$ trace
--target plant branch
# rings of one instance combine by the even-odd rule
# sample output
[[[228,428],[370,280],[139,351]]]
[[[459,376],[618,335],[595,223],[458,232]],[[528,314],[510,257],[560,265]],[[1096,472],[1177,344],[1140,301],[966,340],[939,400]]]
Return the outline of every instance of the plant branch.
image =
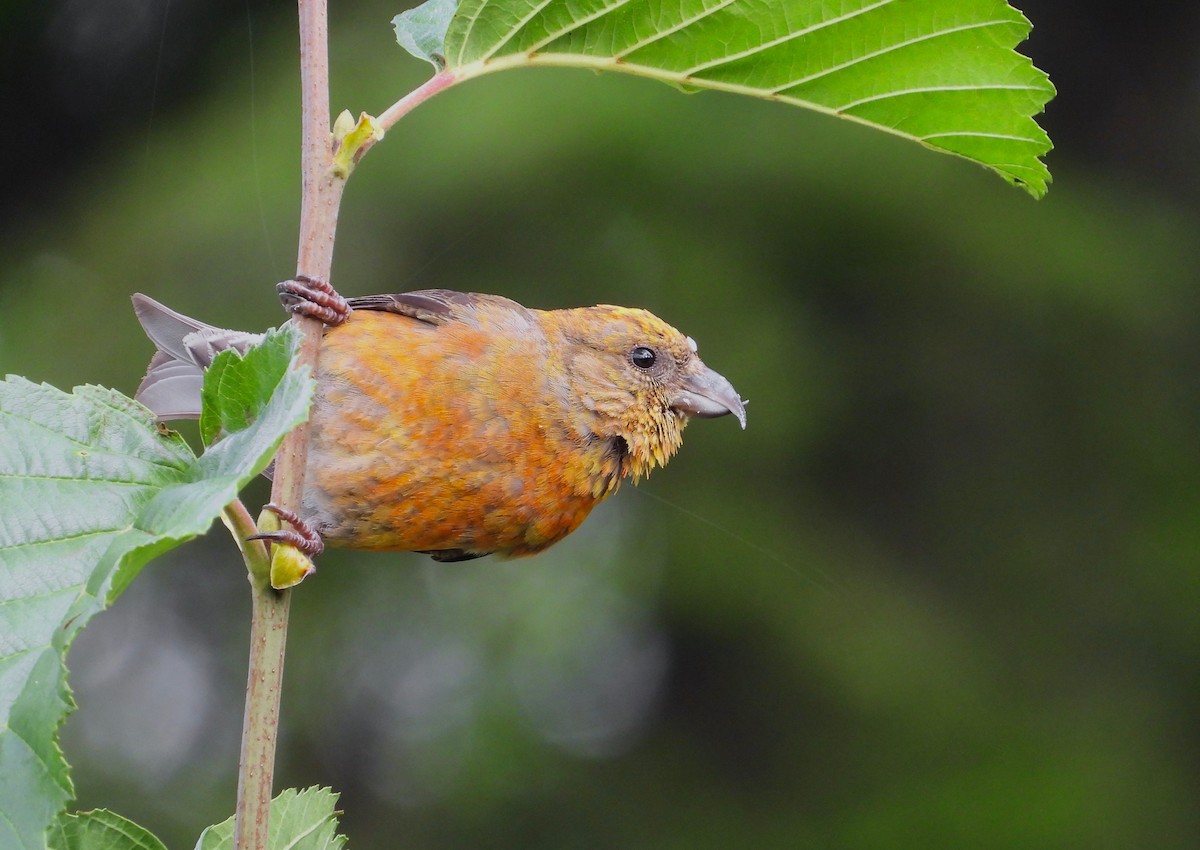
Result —
[[[234,845],[237,850],[267,850],[269,837],[269,817],[279,716],[280,697],[287,631],[289,590],[275,591],[268,585],[256,587],[252,595],[251,658],[242,735],[242,752],[239,770],[238,803],[236,811]]]
[[[234,836],[235,850],[268,850],[269,824],[290,591],[274,591],[268,583],[252,580],[252,610],[251,641]],[[330,281],[338,210],[345,181],[331,170],[327,7],[325,0],[298,0],[302,99],[302,205],[296,275]],[[301,504],[310,430],[306,423],[289,433],[276,457],[272,499],[277,504],[299,508]],[[322,331],[321,323],[313,319],[294,317],[304,335],[297,364],[315,372]]]
[[[251,642],[234,833],[234,850],[268,850],[270,809],[290,597],[288,590],[276,591],[263,578],[263,565],[270,571],[265,547],[242,547],[250,575],[252,591]],[[334,169],[329,98],[328,23],[326,0],[298,0],[302,101],[302,202],[296,275],[330,282],[338,214],[347,172]],[[310,429],[306,423],[290,432],[276,455],[272,502],[295,509],[301,507]],[[419,104],[458,81],[456,73],[444,70],[391,106],[377,121],[384,131]],[[303,334],[296,365],[315,371],[324,326],[314,319],[293,316]],[[244,540],[253,524],[244,506],[238,501],[226,508],[223,518],[234,534]],[[371,136],[356,154],[355,161],[378,140]]]

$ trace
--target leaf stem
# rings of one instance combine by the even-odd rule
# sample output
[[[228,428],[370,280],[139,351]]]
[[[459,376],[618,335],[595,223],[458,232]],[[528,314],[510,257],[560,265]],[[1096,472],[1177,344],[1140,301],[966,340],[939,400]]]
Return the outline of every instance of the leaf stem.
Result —
[[[263,541],[246,539],[258,531],[255,521],[242,501],[238,499],[223,508],[222,519],[238,546],[246,563],[251,582],[255,584],[270,585],[270,553]]]
[[[377,125],[385,132],[412,110],[435,95],[463,79],[456,71],[447,69],[440,72],[420,86],[401,98],[377,117]],[[379,139],[370,139],[363,144],[358,153],[360,159]]]

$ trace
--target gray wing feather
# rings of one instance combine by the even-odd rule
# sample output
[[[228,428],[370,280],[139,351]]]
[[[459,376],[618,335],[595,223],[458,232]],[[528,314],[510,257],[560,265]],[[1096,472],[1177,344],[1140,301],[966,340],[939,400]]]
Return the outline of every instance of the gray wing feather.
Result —
[[[147,372],[135,395],[135,399],[144,404],[162,420],[198,418],[200,414],[203,371],[220,351],[231,348],[243,353],[251,345],[261,339],[262,335],[216,328],[183,315],[138,292],[133,297],[135,313],[148,336],[159,350],[151,360]]]
[[[134,398],[149,408],[162,420],[171,420],[200,417],[199,403],[203,381],[203,371],[194,365],[175,360],[163,352],[158,352],[152,360],[147,373]]]
[[[140,293],[135,293],[132,297],[135,313],[146,334],[160,351],[166,352],[176,359],[187,360],[191,358],[183,344],[184,338],[190,334],[210,326],[185,316]]]

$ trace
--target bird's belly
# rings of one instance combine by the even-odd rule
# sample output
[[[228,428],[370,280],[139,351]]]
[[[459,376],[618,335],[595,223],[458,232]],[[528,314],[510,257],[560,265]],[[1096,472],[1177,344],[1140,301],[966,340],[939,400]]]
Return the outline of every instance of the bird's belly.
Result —
[[[377,550],[433,551],[459,548],[471,553],[534,554],[576,530],[597,503],[612,491],[612,475],[606,468],[598,479],[599,465],[575,446],[566,447],[543,434],[513,434],[509,423],[494,418],[482,427],[401,428],[387,434],[376,420],[373,428],[345,421],[345,410],[336,418],[314,415],[304,503],[305,517],[331,546]]]
[[[530,475],[528,469],[482,468],[478,465],[455,476],[427,476],[410,472],[390,476],[385,456],[377,459],[378,465],[355,460],[332,459],[316,451],[311,459],[305,498],[306,514],[329,545],[374,550],[430,551],[460,549],[470,552],[520,555],[537,553],[578,528],[599,499],[572,491],[549,470],[543,475]]]

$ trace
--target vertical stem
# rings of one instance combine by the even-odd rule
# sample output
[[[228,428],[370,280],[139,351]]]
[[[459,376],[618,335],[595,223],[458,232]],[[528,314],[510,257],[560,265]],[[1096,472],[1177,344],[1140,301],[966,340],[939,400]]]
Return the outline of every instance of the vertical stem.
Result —
[[[267,850],[269,837],[269,809],[272,792],[281,689],[288,620],[289,591],[275,591],[268,586],[253,585],[250,662],[243,730],[237,806],[235,816],[234,847],[238,850]]]
[[[271,799],[290,596],[289,591],[275,591],[267,584],[252,579],[252,621],[246,709],[244,720],[234,838],[235,850],[268,850],[269,806]],[[296,274],[330,280],[337,216],[345,180],[334,175],[331,169],[327,8],[325,0],[298,0],[302,98],[302,207]],[[277,455],[272,496],[274,503],[296,508],[301,506],[309,435],[307,424],[290,432]],[[323,325],[316,320],[296,317],[304,336],[297,363],[315,371]]]
[[[268,850],[269,821],[290,599],[290,591],[275,591],[263,577],[261,565],[257,573],[251,569],[252,607],[251,641],[234,832],[234,850]],[[337,219],[346,180],[332,169],[331,128],[329,100],[328,24],[326,0],[298,0],[302,104],[302,202],[296,275],[330,281]],[[305,423],[288,434],[276,456],[272,502],[298,510],[302,503],[310,427]],[[390,108],[383,118],[388,127],[417,105],[458,80],[454,74],[445,71]],[[315,373],[323,327],[317,320],[295,316],[304,338],[296,361]],[[244,538],[249,517],[239,502],[226,512],[226,523]]]
[[[326,0],[299,0],[302,107],[302,204],[296,274],[330,281],[338,212],[345,182],[332,171]],[[308,445],[309,427],[305,424],[292,432],[284,442],[277,457],[272,499],[275,503],[291,507],[300,507]],[[295,316],[304,335],[298,362],[315,370],[323,325],[317,320]]]

